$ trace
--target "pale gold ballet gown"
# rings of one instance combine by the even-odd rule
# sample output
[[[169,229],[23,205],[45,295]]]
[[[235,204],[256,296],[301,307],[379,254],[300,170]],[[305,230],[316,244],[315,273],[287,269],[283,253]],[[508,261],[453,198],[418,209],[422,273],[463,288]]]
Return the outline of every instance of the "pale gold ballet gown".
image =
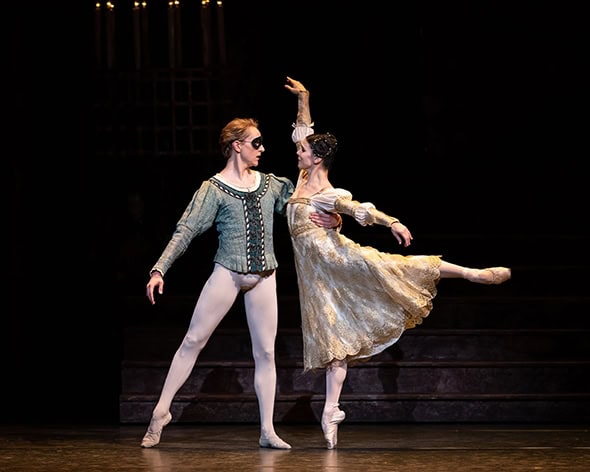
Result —
[[[350,214],[361,224],[390,224],[393,218],[375,209],[372,204],[353,201],[351,193],[346,190],[332,188],[305,198],[290,198],[287,208],[287,216],[294,254],[297,275],[302,323],[304,371],[325,368],[333,360],[347,360],[349,364],[367,359],[394,344],[406,329],[414,328],[430,313],[440,275],[441,256],[406,256],[383,252],[369,246],[362,246],[341,234],[338,229],[327,229],[316,226],[309,218],[310,213],[317,210]]]

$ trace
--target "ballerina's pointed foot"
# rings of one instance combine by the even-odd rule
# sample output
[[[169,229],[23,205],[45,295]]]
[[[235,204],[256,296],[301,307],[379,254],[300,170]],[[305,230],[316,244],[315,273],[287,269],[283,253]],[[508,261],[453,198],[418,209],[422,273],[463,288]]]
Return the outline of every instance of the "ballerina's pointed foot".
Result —
[[[327,445],[327,449],[333,449],[336,447],[337,443],[338,426],[345,418],[345,412],[341,410],[336,408],[331,416],[326,418],[322,420],[322,428]]]
[[[493,267],[491,268],[468,270],[465,273],[465,278],[472,282],[483,284],[500,284],[507,281],[511,278],[511,269],[503,267]]]
[[[169,411],[164,417],[158,418],[152,417],[150,424],[146,433],[141,442],[141,447],[146,448],[150,448],[156,446],[160,441],[161,434],[163,429],[172,419],[172,416]]]
[[[278,435],[274,434],[271,435],[261,434],[259,441],[259,446],[264,448],[281,449],[291,449],[291,445],[281,439]]]

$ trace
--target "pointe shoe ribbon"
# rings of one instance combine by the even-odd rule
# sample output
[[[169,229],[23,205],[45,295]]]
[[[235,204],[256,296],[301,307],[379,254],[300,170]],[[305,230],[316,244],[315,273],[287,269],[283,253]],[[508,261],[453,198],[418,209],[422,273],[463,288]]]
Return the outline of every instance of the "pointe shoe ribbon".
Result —
[[[335,410],[330,419],[326,421],[322,421],[322,427],[327,445],[327,449],[333,449],[337,446],[337,441],[338,425],[344,420],[346,415],[344,411],[337,409],[339,410]]]
[[[150,424],[146,433],[141,442],[141,447],[146,448],[150,448],[156,446],[160,441],[161,434],[164,427],[172,421],[172,416],[169,411],[164,417],[158,418],[152,417]]]
[[[276,435],[271,436],[261,435],[259,439],[259,446],[264,448],[283,449],[291,449],[291,446]]]

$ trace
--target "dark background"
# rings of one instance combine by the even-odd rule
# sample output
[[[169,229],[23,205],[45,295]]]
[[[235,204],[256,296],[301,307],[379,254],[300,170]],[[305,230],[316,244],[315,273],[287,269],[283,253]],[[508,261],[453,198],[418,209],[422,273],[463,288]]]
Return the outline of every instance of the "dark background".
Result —
[[[415,236],[414,253],[421,253],[420,235],[475,233],[526,238],[547,235],[547,244],[537,256],[562,252],[570,236],[587,235],[588,81],[587,27],[578,2],[431,1],[352,4],[328,0],[285,2],[225,1],[227,42],[231,61],[239,65],[234,113],[258,117],[267,147],[260,170],[296,178],[295,153],[288,137],[296,108],[295,98],[283,89],[286,74],[300,80],[312,91],[312,114],[318,131],[332,131],[340,140],[339,157],[331,176],[335,185],[350,189],[358,200],[369,201],[405,222]],[[217,164],[183,160],[162,163],[128,157],[98,160],[94,150],[94,89],[96,69],[93,52],[93,3],[77,1],[55,5],[6,5],[3,23],[4,120],[5,206],[6,289],[3,309],[2,392],[8,421],[116,421],[121,335],[120,296],[143,293],[153,258],[139,259],[129,285],[118,285],[116,252],[120,250],[125,231],[124,220],[129,189],[140,188],[146,195],[147,210],[163,244],[195,189]],[[170,185],[149,194],[156,175],[165,167]],[[214,247],[199,244],[200,258],[211,260]],[[489,261],[495,265],[510,265],[511,253],[505,261]],[[478,260],[467,246],[465,258]],[[163,191],[168,201],[161,205]]]

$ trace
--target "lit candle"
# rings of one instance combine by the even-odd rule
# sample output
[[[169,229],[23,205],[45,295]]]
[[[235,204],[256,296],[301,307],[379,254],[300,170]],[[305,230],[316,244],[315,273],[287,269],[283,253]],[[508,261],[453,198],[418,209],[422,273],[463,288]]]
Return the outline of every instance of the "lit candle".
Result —
[[[107,49],[107,65],[109,69],[114,66],[115,58],[115,27],[114,8],[114,4],[111,2],[107,2],[106,7]]]
[[[226,48],[225,44],[224,21],[224,16],[223,9],[222,0],[217,0],[217,15],[218,35],[220,62],[224,66],[226,62]]]
[[[168,12],[167,16],[168,22],[168,45],[169,65],[171,68],[175,68],[175,33],[174,26],[175,28],[174,13],[174,0],[168,1]]]
[[[132,13],[134,52],[135,67],[138,69],[141,67],[141,44],[140,15],[139,1],[134,1]]]
[[[174,14],[175,46],[175,64],[180,65],[182,64],[182,39],[181,16],[180,1],[176,0],[175,3]]]
[[[95,5],[95,51],[96,61],[99,68],[102,63],[101,57],[102,53],[101,43],[102,37],[102,32],[101,9],[101,4],[97,2]]]
[[[147,2],[143,1],[141,4],[141,31],[142,55],[144,64],[149,64],[149,51],[148,34],[149,30],[148,25],[148,21]]]
[[[211,61],[210,44],[210,21],[209,0],[201,0],[201,23],[203,47],[203,63],[205,67],[209,66]]]

